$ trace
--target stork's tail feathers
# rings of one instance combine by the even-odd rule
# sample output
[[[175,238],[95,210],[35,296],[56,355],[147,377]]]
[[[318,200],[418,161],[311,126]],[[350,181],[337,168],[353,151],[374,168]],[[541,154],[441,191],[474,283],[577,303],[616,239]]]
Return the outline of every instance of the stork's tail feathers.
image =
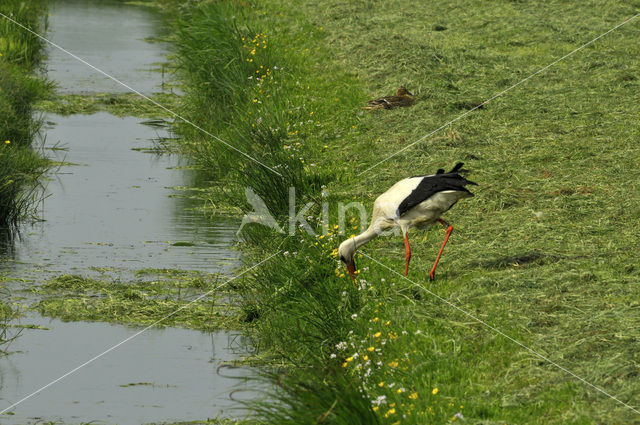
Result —
[[[465,163],[459,162],[458,162],[450,172],[451,173],[453,173],[466,171],[468,170],[463,170],[461,169],[464,164]]]
[[[460,176],[465,182],[465,184],[478,185],[475,182],[468,180],[461,175],[461,174],[470,172],[466,169],[461,168],[465,164],[461,162],[457,162],[454,167],[449,173],[450,174],[456,174]],[[441,174],[442,169],[437,170],[437,174]]]

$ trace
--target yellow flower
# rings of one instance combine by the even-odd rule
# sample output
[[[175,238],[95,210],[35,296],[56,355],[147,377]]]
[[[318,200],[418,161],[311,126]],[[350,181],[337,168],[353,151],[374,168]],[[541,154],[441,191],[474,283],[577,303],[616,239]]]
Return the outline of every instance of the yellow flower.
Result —
[[[364,355],[363,358],[364,361],[368,361],[369,357],[366,355]]]
[[[396,392],[398,393],[396,394],[402,394],[405,390],[403,388],[399,388]]]
[[[380,318],[376,317],[373,319],[372,320],[374,323],[379,321],[379,319]]]
[[[353,359],[353,356],[349,357],[346,359],[346,362],[350,362],[353,361],[354,357]]]
[[[390,321],[389,320],[385,322],[385,325],[388,326],[390,325]]]
[[[395,408],[393,408],[391,409],[387,412],[390,416],[391,415],[395,414],[396,411]]]
[[[379,338],[381,336],[381,332],[376,332],[374,335],[375,338]]]
[[[413,400],[416,400],[418,398],[418,394],[417,392],[413,392],[413,393],[409,395],[409,398]]]
[[[345,361],[342,365],[343,369],[345,367],[347,367],[348,363],[346,362]]]
[[[432,394],[435,395],[438,393],[438,388],[434,388],[432,391]]]
[[[375,350],[376,349],[372,346],[371,346],[367,348],[367,351],[371,352]]]
[[[375,412],[379,410],[379,407],[377,406],[375,406],[371,409]]]
[[[9,141],[11,140],[7,140],[3,143],[8,144],[12,143]]]
[[[383,387],[384,386],[384,382],[382,381],[377,384],[379,387]]]

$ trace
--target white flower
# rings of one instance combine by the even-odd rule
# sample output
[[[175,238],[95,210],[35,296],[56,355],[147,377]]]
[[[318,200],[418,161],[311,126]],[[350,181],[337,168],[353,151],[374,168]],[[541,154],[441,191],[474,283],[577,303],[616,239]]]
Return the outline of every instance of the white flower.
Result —
[[[382,404],[386,404],[386,396],[384,395],[380,395],[374,400],[372,400],[372,404],[378,405]]]
[[[289,251],[286,251],[282,254],[285,256],[289,256],[290,255]]]
[[[331,359],[335,358],[338,356],[334,353],[331,353],[330,356]]]
[[[418,335],[422,333],[421,330],[417,330],[416,329],[415,334]]]
[[[454,417],[458,418],[459,419],[464,419],[464,417],[461,412],[459,412],[455,414]]]
[[[354,320],[359,316],[355,313],[351,315],[351,318]]]
[[[347,348],[347,346],[346,342],[343,341],[339,343],[334,347],[339,350],[343,350]]]

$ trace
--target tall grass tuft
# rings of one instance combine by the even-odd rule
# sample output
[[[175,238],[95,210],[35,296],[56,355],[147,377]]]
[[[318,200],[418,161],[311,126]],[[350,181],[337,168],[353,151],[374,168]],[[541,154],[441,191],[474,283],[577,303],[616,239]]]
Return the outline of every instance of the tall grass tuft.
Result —
[[[29,75],[34,71],[42,56],[43,48],[42,41],[22,28],[4,18],[0,18],[0,228],[10,229],[17,223],[18,219],[28,214],[35,204],[40,180],[43,174],[48,168],[48,162],[41,153],[33,149],[32,145],[40,127],[41,121],[34,117],[33,103],[47,95],[51,89],[51,85],[40,78]],[[42,30],[46,25],[46,3],[41,1],[29,2],[10,0],[1,0],[0,11],[11,18],[36,31]]]
[[[353,110],[363,97],[361,91],[344,92],[334,78],[339,77],[342,84],[350,80],[346,75],[308,75],[309,67],[315,66],[306,41],[301,41],[302,32],[311,39],[323,36],[317,28],[300,28],[299,32],[285,30],[277,23],[264,18],[262,11],[251,10],[233,2],[213,2],[184,8],[176,24],[178,59],[183,76],[187,82],[185,108],[189,119],[274,170],[280,175],[234,151],[185,124],[180,127],[184,145],[214,185],[226,187],[227,201],[250,212],[244,196],[244,187],[250,187],[262,198],[269,209],[285,226],[290,202],[290,188],[295,188],[295,206],[297,210],[308,201],[319,199],[322,187],[336,178],[334,173],[316,163],[314,159],[331,144],[335,143],[335,134],[322,131],[327,116],[335,116],[336,110]],[[265,373],[264,377],[279,389],[268,398],[280,401],[274,405],[253,405],[259,417],[272,423],[310,423],[309,418],[331,418],[332,423],[350,423],[349,417],[358,416],[368,423],[376,423],[374,415],[358,381],[341,373],[339,360],[331,360],[333,372],[324,383],[313,382],[312,377],[325,373],[327,352],[347,336],[350,329],[349,316],[360,306],[357,291],[347,287],[334,271],[334,260],[327,249],[300,243],[301,236],[274,235],[271,230],[249,225],[243,235],[247,244],[247,258],[256,258],[280,250],[284,253],[258,269],[249,284],[236,286],[246,318],[258,331],[261,346],[268,348],[274,359],[288,365]],[[318,97],[318,92],[332,100],[327,106],[327,99]],[[337,397],[341,400],[327,412]],[[347,289],[350,296],[340,296]]]
[[[0,52],[3,60],[11,64],[20,66],[26,69],[33,69],[38,66],[43,56],[42,40],[35,35],[21,28],[6,18],[0,18]],[[26,1],[22,0],[0,0],[0,12],[21,24],[36,32],[46,27],[47,20],[46,7],[47,0]]]

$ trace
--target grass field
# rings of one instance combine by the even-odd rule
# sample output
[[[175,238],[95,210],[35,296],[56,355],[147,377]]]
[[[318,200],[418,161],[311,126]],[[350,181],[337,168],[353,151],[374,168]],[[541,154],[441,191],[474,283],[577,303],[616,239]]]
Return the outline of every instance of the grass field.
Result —
[[[290,366],[271,373],[280,404],[261,406],[258,414],[266,423],[556,423],[640,423],[639,394],[638,235],[635,227],[640,217],[638,183],[640,21],[634,20],[368,172],[361,172],[639,12],[639,2],[419,2],[328,2],[274,2],[256,9],[230,3],[209,3],[185,9],[177,30],[178,56],[187,84],[189,117],[233,145],[284,174],[283,179],[185,126],[186,145],[212,181],[212,199],[243,205],[242,186],[252,186],[272,210],[286,214],[288,185],[296,186],[299,204],[320,199],[321,186],[328,186],[330,202],[358,200],[370,206],[377,195],[405,176],[432,172],[463,160],[477,183],[476,197],[456,206],[447,216],[456,227],[433,284],[427,275],[444,232],[441,228],[411,234],[414,252],[409,280],[402,278],[403,246],[400,237],[379,238],[365,247],[358,261],[360,288],[356,289],[331,255],[344,236],[279,236],[256,226],[248,228],[246,249],[257,262],[275,250],[287,251],[260,267],[239,291],[261,341]],[[417,96],[413,108],[362,113],[368,98],[392,93],[402,83]],[[609,394],[605,394],[550,363],[554,362]]]

